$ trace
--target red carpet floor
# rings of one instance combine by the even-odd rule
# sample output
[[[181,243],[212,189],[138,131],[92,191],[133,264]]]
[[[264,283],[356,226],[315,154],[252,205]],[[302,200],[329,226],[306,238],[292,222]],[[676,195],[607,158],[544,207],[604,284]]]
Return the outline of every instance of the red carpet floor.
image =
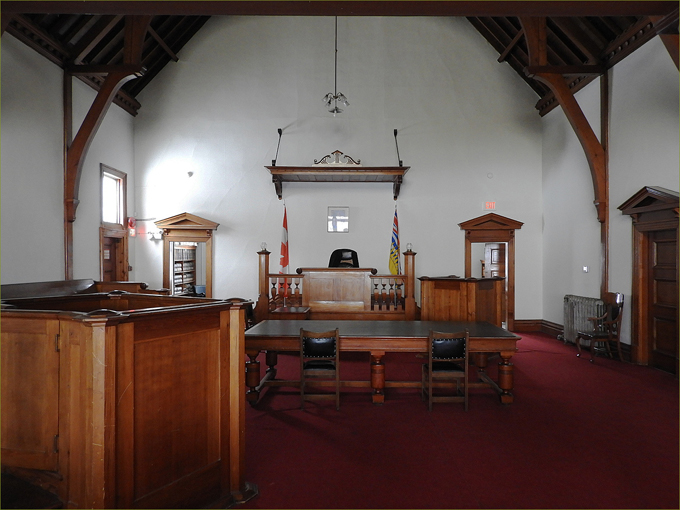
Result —
[[[343,390],[340,411],[336,411],[332,401],[311,402],[301,411],[298,391],[291,388],[267,388],[255,408],[248,406],[246,422],[246,480],[259,486],[259,495],[241,508],[646,508],[679,508],[678,379],[659,371],[598,357],[594,364],[576,357],[576,348],[541,334],[523,334],[514,358],[515,402],[508,406],[501,405],[492,390],[472,389],[468,413],[461,404],[435,404],[430,413],[415,389],[387,389],[385,405],[371,405],[369,389]],[[387,354],[385,358],[387,380],[419,380],[422,360],[411,354]],[[369,379],[369,366],[367,353],[352,353],[342,359],[342,379]],[[284,353],[279,356],[279,378],[298,378],[299,358]],[[489,372],[493,374],[498,358],[490,360]]]

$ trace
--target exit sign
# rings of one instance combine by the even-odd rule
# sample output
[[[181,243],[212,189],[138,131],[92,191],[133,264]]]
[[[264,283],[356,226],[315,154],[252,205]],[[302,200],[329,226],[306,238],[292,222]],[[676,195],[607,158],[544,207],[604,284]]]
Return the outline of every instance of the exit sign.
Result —
[[[495,201],[491,201],[491,202],[488,201],[484,203],[484,209],[487,210],[495,210],[496,206],[496,202]]]

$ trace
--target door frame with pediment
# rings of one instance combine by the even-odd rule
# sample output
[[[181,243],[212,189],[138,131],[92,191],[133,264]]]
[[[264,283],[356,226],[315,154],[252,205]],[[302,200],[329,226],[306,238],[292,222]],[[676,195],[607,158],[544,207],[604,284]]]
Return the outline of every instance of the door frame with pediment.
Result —
[[[205,297],[212,298],[213,282],[213,232],[218,229],[219,224],[201,217],[186,212],[154,222],[157,228],[161,229],[163,233],[163,287],[171,289],[174,281],[170,278],[173,273],[170,266],[170,249],[171,243],[205,243],[205,257],[206,287]]]
[[[652,309],[655,303],[654,249],[653,235],[662,232],[673,232],[675,240],[675,258],[674,277],[676,288],[675,293],[677,298],[678,266],[679,194],[674,191],[659,187],[648,186],[643,188],[617,208],[625,215],[629,215],[632,220],[632,249],[633,253],[631,309],[631,362],[643,365],[653,364],[652,352],[655,345],[654,315]],[[678,308],[676,303],[675,310],[675,333],[670,335],[677,339],[678,317]],[[675,345],[675,376],[680,372],[678,368],[678,346]]]
[[[514,330],[515,314],[515,230],[520,229],[523,223],[494,213],[490,213],[459,224],[460,228],[465,231],[465,277],[470,278],[472,274],[472,243],[508,243],[506,276],[507,280],[506,309],[507,313],[506,324],[508,330]]]

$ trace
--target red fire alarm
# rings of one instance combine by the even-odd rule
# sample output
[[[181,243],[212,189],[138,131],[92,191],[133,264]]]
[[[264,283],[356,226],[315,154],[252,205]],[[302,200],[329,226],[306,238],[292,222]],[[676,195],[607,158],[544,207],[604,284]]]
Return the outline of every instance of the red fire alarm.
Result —
[[[127,222],[128,224],[128,228],[130,237],[135,237],[136,235],[136,219],[133,217],[129,217]]]

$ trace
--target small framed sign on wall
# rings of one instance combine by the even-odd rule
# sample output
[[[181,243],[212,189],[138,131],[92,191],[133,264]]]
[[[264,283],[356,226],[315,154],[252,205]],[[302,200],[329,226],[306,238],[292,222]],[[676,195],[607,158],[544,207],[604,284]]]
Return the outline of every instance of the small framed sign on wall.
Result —
[[[327,226],[328,224],[327,231],[330,233],[349,233],[349,207],[341,206],[329,206],[328,209]]]

